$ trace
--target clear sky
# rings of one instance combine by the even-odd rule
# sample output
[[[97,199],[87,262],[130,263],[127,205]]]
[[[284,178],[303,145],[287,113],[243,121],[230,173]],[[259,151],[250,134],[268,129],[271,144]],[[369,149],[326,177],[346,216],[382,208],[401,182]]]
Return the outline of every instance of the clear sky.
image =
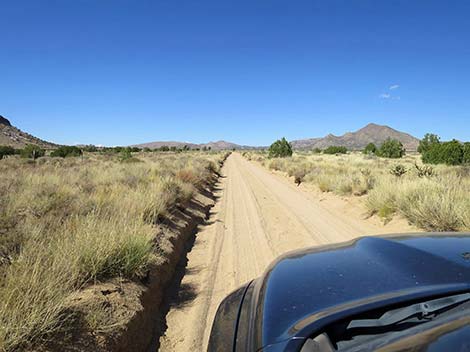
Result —
[[[292,139],[321,136],[330,133],[338,134],[357,129],[370,122],[389,125],[420,137],[427,132],[435,132],[445,139],[470,140],[470,1],[396,0],[325,0],[321,1],[269,0],[167,0],[72,0],[0,0],[1,25],[0,34],[0,112],[19,128],[50,141],[69,144],[82,143],[121,145],[160,140],[177,140],[199,142],[223,139],[243,144],[264,145],[282,136]]]

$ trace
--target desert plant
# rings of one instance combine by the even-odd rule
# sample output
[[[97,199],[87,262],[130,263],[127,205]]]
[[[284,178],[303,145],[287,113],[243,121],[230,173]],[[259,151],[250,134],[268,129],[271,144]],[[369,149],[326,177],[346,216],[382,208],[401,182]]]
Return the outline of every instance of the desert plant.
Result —
[[[371,142],[372,143],[368,143],[366,147],[364,148],[363,153],[366,154],[375,154],[377,150],[377,148],[375,144]]]
[[[401,142],[400,141],[389,138],[387,140],[383,142],[383,143],[377,151],[377,155],[382,157],[391,158],[400,158],[405,154],[405,150]]]
[[[439,136],[432,134],[426,134],[419,144],[418,150],[422,155],[422,161],[425,163],[437,164],[458,165],[468,163],[470,162],[470,142],[462,143],[454,139],[447,142],[440,142]]]
[[[365,185],[365,189],[364,193],[372,189],[375,183],[375,178],[372,174],[372,172],[371,170],[367,168],[365,170],[364,168],[359,170],[362,176]]]
[[[470,142],[465,142],[463,145],[463,156],[462,163],[465,164],[470,164]]]
[[[303,182],[305,177],[307,173],[307,171],[305,168],[299,167],[295,169],[293,173],[294,179],[294,181],[297,185],[298,186]]]
[[[404,175],[407,171],[407,170],[403,165],[399,164],[397,164],[390,169],[390,173],[395,176],[398,177],[400,177]]]
[[[20,153],[23,158],[29,158],[34,160],[45,155],[45,150],[40,147],[39,146],[30,144],[31,145],[27,145],[24,149],[22,149]]]
[[[291,144],[283,137],[282,139],[278,140],[271,144],[269,148],[269,156],[270,158],[277,157],[288,157],[292,156],[292,152],[293,153]]]
[[[330,146],[323,150],[323,153],[328,154],[346,154],[347,152],[347,148],[343,146]]]
[[[440,139],[439,136],[435,135],[436,134],[427,133],[419,143],[419,145],[417,149],[418,152],[422,154],[428,151],[433,145],[438,144],[440,143]]]
[[[75,157],[80,156],[84,153],[81,151],[83,150],[78,147],[74,146],[61,146],[49,154],[53,157],[63,157],[61,158],[70,157]]]
[[[93,145],[89,144],[91,145],[86,145],[82,147],[82,150],[86,152],[97,152],[99,150],[97,146]]]
[[[414,164],[417,171],[417,176],[421,178],[424,177],[430,177],[434,175],[434,171],[433,167],[426,165],[419,166],[415,161],[415,164]]]
[[[120,153],[119,158],[121,162],[124,162],[129,160],[132,159],[132,152],[130,148],[125,148],[120,151]]]
[[[0,160],[4,158],[2,157],[9,155],[13,155],[17,153],[17,152],[13,147],[9,146],[0,146]]]
[[[453,141],[431,144],[422,154],[422,159],[424,163],[438,164],[457,165],[461,165],[464,161],[464,145],[456,140],[451,140]]]

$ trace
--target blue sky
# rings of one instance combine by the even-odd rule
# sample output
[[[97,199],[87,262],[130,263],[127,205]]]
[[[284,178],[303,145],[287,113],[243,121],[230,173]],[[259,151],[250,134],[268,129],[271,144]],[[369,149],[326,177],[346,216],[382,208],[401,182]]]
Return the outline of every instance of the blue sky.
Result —
[[[89,143],[109,145],[122,145],[158,140],[178,140],[196,142],[223,139],[243,144],[264,145],[282,136],[292,139],[321,136],[330,133],[338,134],[357,129],[370,122],[389,125],[420,137],[427,132],[436,132],[444,139],[470,140],[470,1],[396,0],[349,0],[299,1],[259,0],[213,1],[65,0],[0,1],[2,27],[0,34],[0,112],[18,127],[42,138],[60,143]]]

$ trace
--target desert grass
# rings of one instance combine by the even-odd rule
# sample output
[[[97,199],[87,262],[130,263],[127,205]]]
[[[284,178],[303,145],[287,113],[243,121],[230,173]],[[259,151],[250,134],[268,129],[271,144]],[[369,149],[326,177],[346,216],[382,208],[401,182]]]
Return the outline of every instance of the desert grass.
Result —
[[[142,153],[133,157],[133,163],[118,157],[90,154],[78,158],[41,158],[34,162],[13,158],[4,159],[0,163],[0,351],[18,351],[45,341],[53,332],[64,330],[74,314],[68,305],[70,295],[88,284],[117,277],[135,279],[144,274],[146,269],[160,255],[156,249],[156,225],[169,217],[176,206],[184,206],[198,190],[205,186],[218,170],[222,154],[189,152],[177,154]]]
[[[328,155],[303,152],[297,152],[290,158],[276,158],[270,159],[263,153],[245,153],[246,158],[262,163],[268,169],[284,172],[289,176],[295,177],[295,183],[304,182],[316,185],[321,192],[330,192],[343,196],[362,196],[369,214],[376,214],[387,222],[396,214],[400,214],[411,223],[425,230],[434,231],[470,231],[470,166],[454,166],[438,165],[434,166],[432,175],[424,177],[417,168],[422,166],[419,155],[408,155],[400,159],[389,159],[358,153],[350,153],[346,155]],[[402,176],[395,175],[390,171],[398,165],[402,165],[406,171]]]

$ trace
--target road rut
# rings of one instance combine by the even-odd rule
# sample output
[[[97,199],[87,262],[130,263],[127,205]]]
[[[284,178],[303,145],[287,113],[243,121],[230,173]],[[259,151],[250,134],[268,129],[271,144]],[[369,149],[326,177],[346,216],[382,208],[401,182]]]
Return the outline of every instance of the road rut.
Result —
[[[213,319],[218,305],[227,294],[246,282],[260,275],[277,256],[287,251],[305,247],[344,241],[360,236],[392,232],[406,232],[414,229],[402,224],[384,226],[377,221],[365,220],[358,210],[352,213],[329,206],[314,193],[295,186],[293,182],[280,175],[274,174],[255,163],[245,160],[239,153],[233,153],[227,160],[223,169],[221,181],[216,194],[218,200],[213,209],[209,221],[197,232],[195,244],[188,254],[185,273],[176,295],[169,300],[170,309],[166,317],[167,328],[159,343],[161,351],[205,351]]]

